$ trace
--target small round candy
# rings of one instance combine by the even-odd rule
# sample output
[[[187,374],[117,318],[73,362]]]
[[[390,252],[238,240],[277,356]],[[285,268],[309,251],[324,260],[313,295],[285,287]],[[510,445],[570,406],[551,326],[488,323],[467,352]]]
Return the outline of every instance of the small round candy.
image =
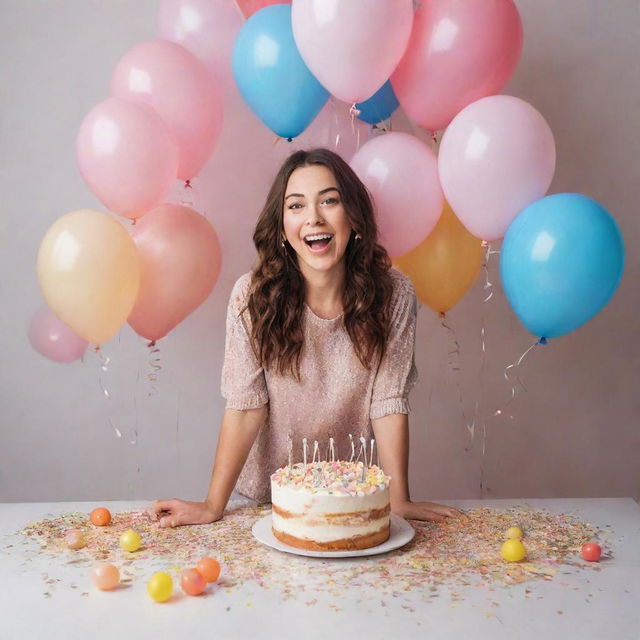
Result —
[[[66,546],[70,549],[77,550],[83,548],[87,543],[84,535],[82,531],[78,529],[73,529],[65,532],[65,542]]]
[[[115,588],[120,582],[120,577],[119,570],[113,565],[107,563],[103,563],[94,567],[91,575],[94,583],[100,590],[110,590]]]
[[[93,510],[90,515],[90,519],[93,524],[97,526],[104,526],[109,524],[111,520],[111,515],[108,509],[100,507]]]
[[[599,561],[602,553],[601,547],[596,543],[587,543],[582,546],[581,551],[582,556],[585,560],[595,562]]]
[[[135,530],[129,529],[122,534],[119,539],[119,543],[122,548],[127,551],[131,552],[135,552],[140,548],[141,544],[141,537]]]
[[[220,564],[214,558],[208,557],[204,557],[197,564],[196,568],[206,581],[210,583],[216,581],[220,574]]]
[[[501,550],[501,554],[504,559],[510,562],[518,562],[526,557],[526,549],[519,539],[509,539],[503,543]]]
[[[505,539],[522,539],[524,536],[523,532],[521,528],[517,526],[513,526],[508,529],[505,533]]]
[[[150,597],[157,602],[165,602],[171,597],[173,590],[173,582],[171,576],[165,572],[156,572],[149,580],[147,583],[147,590]]]
[[[205,578],[201,575],[197,569],[191,568],[182,572],[181,577],[181,585],[182,589],[186,594],[194,596],[201,594],[205,589],[207,585]]]

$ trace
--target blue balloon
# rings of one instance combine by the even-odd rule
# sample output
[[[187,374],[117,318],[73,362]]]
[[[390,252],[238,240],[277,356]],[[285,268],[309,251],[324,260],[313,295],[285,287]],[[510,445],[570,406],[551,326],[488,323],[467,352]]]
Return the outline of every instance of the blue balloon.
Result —
[[[286,138],[294,138],[304,131],[317,115],[327,101],[329,94],[308,69],[299,53],[294,40],[291,23],[291,5],[277,4],[266,7],[253,14],[240,30],[234,46],[232,63],[235,80],[244,99],[258,117],[279,136]]]
[[[356,107],[360,112],[358,118],[372,125],[379,123],[389,118],[398,107],[399,103],[389,80],[370,98],[362,103],[357,103]]]
[[[569,333],[588,321],[606,305],[615,291],[622,275],[624,262],[624,244],[618,225],[608,212],[597,202],[581,194],[563,193],[544,197],[525,208],[508,228],[503,241],[500,259],[500,271],[505,294],[510,304],[525,327],[538,337],[552,338]]]

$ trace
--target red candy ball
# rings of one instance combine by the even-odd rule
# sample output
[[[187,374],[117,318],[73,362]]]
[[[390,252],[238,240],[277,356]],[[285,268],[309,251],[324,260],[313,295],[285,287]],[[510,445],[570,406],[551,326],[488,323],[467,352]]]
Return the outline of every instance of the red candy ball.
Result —
[[[593,562],[595,561],[599,561],[602,551],[601,547],[596,543],[587,543],[582,546],[581,551],[582,556],[585,560]]]

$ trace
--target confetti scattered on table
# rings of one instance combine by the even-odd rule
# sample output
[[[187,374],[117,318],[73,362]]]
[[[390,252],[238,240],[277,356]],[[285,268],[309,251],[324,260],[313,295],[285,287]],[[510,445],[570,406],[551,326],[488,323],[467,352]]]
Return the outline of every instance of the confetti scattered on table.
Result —
[[[307,558],[279,552],[257,543],[251,532],[253,522],[269,513],[269,507],[244,507],[229,511],[221,521],[208,525],[161,528],[142,511],[114,513],[109,526],[95,527],[88,522],[86,514],[75,512],[29,524],[22,530],[23,544],[39,543],[36,554],[49,554],[61,562],[89,568],[97,562],[110,562],[121,568],[123,580],[147,580],[153,571],[179,571],[194,566],[205,555],[219,560],[223,571],[214,588],[229,593],[245,583],[254,583],[265,589],[278,589],[282,599],[298,599],[312,607],[317,601],[317,594],[339,599],[346,587],[374,587],[380,599],[402,597],[408,593],[419,592],[423,600],[439,598],[442,587],[448,586],[453,603],[464,598],[455,590],[458,585],[502,587],[538,580],[549,580],[569,567],[587,570],[600,570],[579,557],[581,545],[597,537],[598,529],[570,515],[555,515],[543,510],[520,506],[507,509],[482,508],[469,510],[463,518],[450,518],[441,523],[411,521],[417,532],[414,540],[402,548],[384,555],[341,559]],[[500,555],[505,530],[516,525],[523,529],[527,555],[526,561],[507,563]],[[118,544],[120,535],[130,529],[137,531],[142,539],[142,547],[134,553],[125,552]],[[81,529],[88,543],[84,548],[73,551],[66,547],[63,534],[70,529]],[[56,579],[46,574],[47,594]],[[527,589],[524,596],[530,597],[531,591]]]

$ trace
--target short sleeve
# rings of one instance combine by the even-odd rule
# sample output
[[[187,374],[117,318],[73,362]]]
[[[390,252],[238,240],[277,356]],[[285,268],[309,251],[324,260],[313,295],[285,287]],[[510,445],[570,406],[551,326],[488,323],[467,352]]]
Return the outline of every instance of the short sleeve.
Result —
[[[253,350],[250,340],[250,323],[246,306],[251,278],[250,272],[240,277],[232,290],[228,305],[226,324],[225,352],[221,380],[221,389],[222,395],[226,400],[226,409],[241,410],[246,410],[260,407],[268,403],[268,395],[264,372]]]
[[[374,381],[371,401],[370,418],[374,419],[397,413],[408,414],[410,409],[408,401],[409,393],[417,381],[417,373],[414,356],[417,315],[417,300],[414,288],[410,280],[398,271],[392,270],[394,281],[394,291],[392,299],[391,326],[386,352],[380,364]]]

